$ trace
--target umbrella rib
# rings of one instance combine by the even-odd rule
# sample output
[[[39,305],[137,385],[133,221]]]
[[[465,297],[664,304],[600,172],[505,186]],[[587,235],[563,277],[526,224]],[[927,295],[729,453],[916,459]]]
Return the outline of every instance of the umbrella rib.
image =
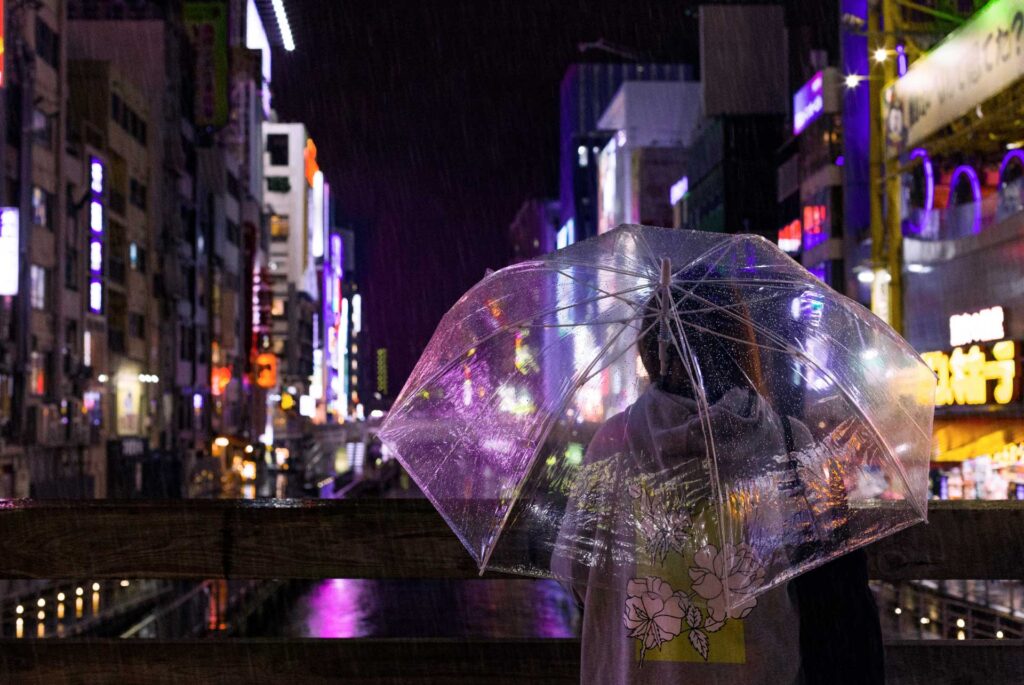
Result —
[[[715,310],[724,313],[738,321],[750,326],[780,346],[782,349],[772,348],[762,343],[756,343],[759,348],[789,353],[811,364],[838,387],[843,387],[815,361],[802,350],[751,319],[742,318],[727,308],[717,305],[695,293],[691,288],[688,292],[691,297],[707,305]],[[921,435],[926,439],[931,439],[920,426],[899,403],[892,397],[891,393],[887,393],[889,400],[893,402]],[[829,343],[842,349],[850,356],[855,356],[845,345],[833,339]],[[701,328],[691,323],[686,324],[705,331],[717,336],[729,338],[720,333]],[[853,403],[853,399],[849,395],[844,388],[843,392],[849,402]]]
[[[583,280],[562,270],[556,270],[557,273],[579,284],[603,294],[608,297],[620,300],[628,304],[633,304],[616,293],[601,288],[596,285]]]
[[[555,258],[553,257],[549,260],[545,260],[541,262],[550,268],[554,268],[557,272],[559,266],[579,267],[598,270],[643,279],[650,279],[652,275],[637,271],[632,271],[627,269],[579,261],[568,260],[561,257]]]
[[[420,392],[428,385],[449,371],[457,364],[461,362],[463,358],[470,350],[491,339],[511,329],[526,326],[529,321],[575,307],[607,299],[606,295],[583,300],[567,305],[537,312],[527,317],[503,325],[465,347],[443,366],[426,379],[411,390],[413,394]],[[619,295],[637,291],[650,287],[649,283],[617,292]],[[406,395],[406,389],[403,389],[400,398]]]
[[[811,365],[818,372],[836,387],[860,418],[870,427],[876,438],[885,448],[891,456],[896,454],[874,423],[854,400],[845,386],[815,360],[798,348],[791,345],[768,330],[760,326],[751,320],[745,320],[720,307],[719,309],[743,323],[751,326],[776,342],[792,350],[800,358]],[[908,494],[908,499],[917,513],[926,518],[916,502],[910,495],[911,491],[909,480],[901,461],[893,456],[892,460],[895,465],[899,476]],[[717,306],[698,295],[692,295],[697,299],[711,306]],[[903,414],[907,414],[906,410],[896,403]],[[919,429],[915,422],[911,421],[915,428]],[[758,343],[759,347],[769,348]]]
[[[681,341],[675,336],[670,336],[690,381],[698,407],[698,417],[705,443],[711,473],[709,474],[712,485],[712,494],[717,505],[718,531],[720,544],[723,548],[726,543],[724,512],[724,502],[717,460],[717,452],[711,427],[710,407],[703,386],[702,374],[696,358],[696,354],[686,337],[682,327],[677,304],[674,297],[670,297],[670,310],[676,322]],[[726,587],[726,603],[730,603],[728,590]],[[686,353],[683,352],[682,346],[686,346]]]
[[[556,411],[549,413],[537,436],[536,444],[542,444],[552,430],[557,419],[564,411],[569,402],[581,386],[578,379],[589,373],[601,358],[625,331],[628,327],[621,327],[604,345],[587,367],[577,377],[573,382],[560,403]],[[509,505],[497,527],[497,533],[487,550],[480,567],[482,574],[497,544],[499,538],[514,507]],[[517,502],[523,487],[539,460],[538,453],[533,456],[532,461],[526,469],[526,474],[516,487],[513,496],[509,498],[512,503]]]
[[[839,383],[816,362],[802,351],[774,333],[751,319],[745,319],[693,292],[702,281],[698,281],[693,288],[686,290],[686,297],[692,297],[703,303],[720,311],[740,322],[748,325],[785,349],[776,351],[786,351],[810,363],[841,390],[849,403],[856,404],[850,396],[848,391]],[[894,403],[920,434],[926,438],[931,439],[899,403],[894,401]],[[852,356],[851,351],[840,343],[833,340],[832,344],[836,345]],[[763,349],[773,349],[761,343],[756,344]],[[906,482],[906,476],[902,472],[902,467],[900,463],[901,476]],[[887,393],[890,400],[894,400],[891,394]],[[722,335],[715,332],[711,332],[716,335]]]
[[[583,379],[579,383],[577,389],[584,386],[592,379],[602,372],[621,357],[632,345],[625,347],[617,354],[605,364]],[[639,334],[636,339],[639,340],[659,324],[655,322],[646,328],[638,328]],[[631,319],[623,320],[628,325],[636,321],[641,321],[643,317],[638,317]]]

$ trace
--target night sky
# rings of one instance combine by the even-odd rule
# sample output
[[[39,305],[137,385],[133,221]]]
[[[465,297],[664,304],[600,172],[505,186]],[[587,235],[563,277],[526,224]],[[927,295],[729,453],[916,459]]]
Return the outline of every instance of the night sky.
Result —
[[[559,84],[566,67],[575,61],[613,61],[615,57],[579,53],[577,43],[604,39],[660,62],[695,62],[697,55],[696,16],[688,1],[665,0],[655,2],[530,0],[459,0],[352,2],[337,0],[287,0],[297,50],[292,53],[274,50],[274,105],[281,121],[304,121],[318,146],[320,163],[342,214],[368,221],[369,264],[363,277],[364,321],[372,349],[389,348],[391,393],[396,395],[442,315],[486,270],[507,264],[507,228],[524,198],[557,197]]]

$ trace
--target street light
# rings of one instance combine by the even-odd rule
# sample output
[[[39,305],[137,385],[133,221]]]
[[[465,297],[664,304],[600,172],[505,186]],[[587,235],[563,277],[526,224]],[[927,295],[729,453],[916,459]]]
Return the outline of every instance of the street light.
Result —
[[[850,73],[845,78],[845,85],[847,89],[853,89],[857,87],[864,78],[860,75],[855,73]]]
[[[887,60],[888,56],[888,51],[883,47],[879,47],[874,52],[874,59],[876,63],[882,64]]]

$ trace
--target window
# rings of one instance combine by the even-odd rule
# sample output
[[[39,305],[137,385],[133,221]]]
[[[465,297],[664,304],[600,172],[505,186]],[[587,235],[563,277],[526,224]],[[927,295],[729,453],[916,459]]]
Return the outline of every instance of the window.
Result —
[[[33,350],[30,354],[30,376],[29,381],[30,389],[32,394],[38,396],[44,395],[46,391],[46,372],[45,355],[41,352]]]
[[[180,330],[179,359],[189,361],[194,358],[195,346],[195,335],[193,327],[183,325]]]
[[[138,314],[130,313],[128,319],[128,325],[129,335],[135,338],[145,338],[145,316]]]
[[[226,236],[228,241],[232,244],[236,245],[239,243],[240,235],[239,224],[230,220],[226,220]]]
[[[37,144],[47,149],[52,149],[53,143],[53,117],[48,115],[39,109],[34,109],[32,116],[32,126],[33,138]]]
[[[286,311],[285,306],[285,302],[283,298],[274,298],[272,302],[271,311],[271,315],[275,317],[281,317],[285,316]]]
[[[70,350],[74,350],[78,341],[78,321],[74,319],[70,319],[66,321],[65,330],[65,344]]]
[[[110,254],[107,265],[110,278],[113,283],[124,284],[126,272],[124,260],[118,255],[113,250]]]
[[[288,177],[282,176],[267,176],[267,185],[268,191],[286,193],[291,189]]]
[[[270,219],[270,234],[272,240],[287,240],[289,232],[289,221],[287,216],[277,215],[272,215]]]
[[[271,166],[287,166],[289,162],[289,136],[286,134],[269,134],[267,137],[267,151],[269,154]]]
[[[146,273],[146,252],[144,248],[139,247],[137,243],[133,242],[129,244],[129,263],[131,269],[140,273]]]
[[[113,93],[111,96],[111,119],[117,123],[124,131],[141,144],[145,146],[147,139],[147,129],[145,121],[117,94]]]
[[[33,186],[32,193],[33,225],[43,227],[52,228],[52,215],[55,202],[53,194],[37,186]]]
[[[66,249],[64,277],[65,275],[65,287],[70,290],[77,291],[79,287],[78,281],[79,275],[78,266],[79,252],[73,245],[69,244]]]
[[[130,188],[129,199],[130,203],[140,209],[145,210],[147,206],[147,186],[133,178],[130,181]]]
[[[238,178],[233,174],[229,172],[227,175],[227,191],[229,195],[236,199],[240,199],[240,186]]]
[[[59,39],[56,33],[43,21],[37,15],[35,22],[35,45],[37,55],[45,62],[55,69],[59,67]]]
[[[47,270],[41,266],[35,265],[31,265],[30,272],[30,302],[33,309],[42,310],[47,308]]]

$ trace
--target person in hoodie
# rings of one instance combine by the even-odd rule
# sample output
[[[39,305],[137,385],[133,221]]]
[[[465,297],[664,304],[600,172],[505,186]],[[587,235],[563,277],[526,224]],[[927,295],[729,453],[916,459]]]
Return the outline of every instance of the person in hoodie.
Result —
[[[588,446],[581,472],[585,474],[570,501],[552,563],[556,575],[570,580],[571,590],[583,609],[581,683],[683,683],[687,685],[856,683],[862,685],[884,682],[880,628],[876,605],[868,587],[865,555],[855,552],[755,596],[765,572],[750,546],[723,544],[711,505],[711,467],[705,435],[712,434],[720,480],[734,482],[756,475],[765,455],[779,455],[780,470],[797,463],[786,456],[812,443],[808,430],[795,417],[781,417],[758,393],[760,365],[751,334],[734,314],[717,312],[687,314],[685,336],[671,323],[667,332],[679,342],[666,347],[666,326],[658,324],[654,299],[637,347],[651,382],[632,407],[606,421]],[[778,480],[781,496],[804,496],[799,478],[785,472]],[[700,375],[678,353],[688,345],[701,363]],[[779,520],[765,524],[780,532],[799,528],[800,521]],[[791,551],[795,558],[802,553],[798,545]],[[726,586],[733,601],[726,605]],[[698,412],[702,400],[709,411]]]

